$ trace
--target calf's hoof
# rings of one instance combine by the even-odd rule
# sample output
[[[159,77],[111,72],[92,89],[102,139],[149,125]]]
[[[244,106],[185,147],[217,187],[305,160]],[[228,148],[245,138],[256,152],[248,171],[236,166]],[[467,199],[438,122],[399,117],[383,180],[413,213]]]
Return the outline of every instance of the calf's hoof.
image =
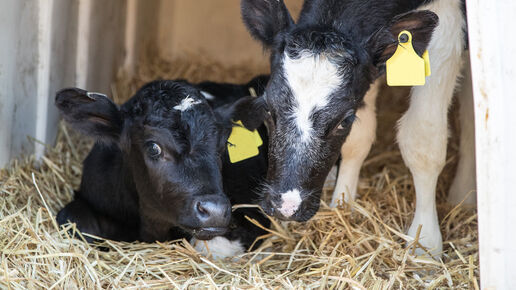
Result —
[[[414,239],[406,244],[411,247],[410,252],[417,256],[424,256],[432,258],[437,260],[441,258],[442,254],[443,246],[442,236],[439,227],[426,227],[422,226],[420,230],[418,235],[419,224],[415,224],[413,223],[409,230],[407,234]],[[414,241],[417,237],[417,242]]]

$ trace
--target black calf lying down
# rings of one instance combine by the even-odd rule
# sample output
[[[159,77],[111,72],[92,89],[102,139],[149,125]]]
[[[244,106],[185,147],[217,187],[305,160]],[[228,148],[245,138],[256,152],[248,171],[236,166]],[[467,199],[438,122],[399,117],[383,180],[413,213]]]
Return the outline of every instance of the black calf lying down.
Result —
[[[252,203],[257,199],[255,192],[261,180],[265,177],[267,165],[267,146],[259,146],[259,155],[236,163],[229,162],[226,143],[233,127],[233,121],[240,120],[250,129],[257,128],[265,145],[267,141],[266,129],[252,117],[252,98],[241,95],[237,101],[213,110],[197,88],[185,82],[155,81],[144,86],[128,101],[119,108],[104,95],[75,88],[65,89],[57,93],[56,104],[67,122],[86,135],[93,136],[97,141],[84,162],[80,189],[76,191],[74,200],[58,213],[57,220],[59,224],[74,222],[80,231],[111,240],[155,242],[183,238],[209,241],[196,243],[198,251],[206,252],[205,244],[214,256],[227,256],[237,254],[249,248],[257,236],[264,234],[263,230],[250,223],[244,216],[258,220],[263,226],[269,226],[269,221],[255,208],[238,209],[231,214],[231,204]],[[212,84],[204,90],[212,97],[224,92],[236,99],[234,87],[223,85],[217,87]]]

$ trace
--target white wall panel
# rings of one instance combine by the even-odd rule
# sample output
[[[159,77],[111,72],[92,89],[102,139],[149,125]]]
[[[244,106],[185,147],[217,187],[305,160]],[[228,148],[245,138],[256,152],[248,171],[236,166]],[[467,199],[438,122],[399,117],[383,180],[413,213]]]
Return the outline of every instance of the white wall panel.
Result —
[[[23,0],[2,0],[0,13],[0,166],[6,165],[10,159],[24,153],[32,153],[35,149],[37,157],[44,153],[44,146],[31,141],[35,139],[51,145],[55,140],[57,130],[58,114],[53,103],[55,92],[61,88],[78,85],[91,90],[110,92],[110,87],[124,58],[125,0]]]
[[[482,289],[516,289],[516,248],[514,244],[516,237],[516,126],[516,91],[513,86],[516,79],[516,40],[514,36],[516,2],[512,0],[487,1],[483,0],[467,0],[467,9],[469,29],[470,49],[475,109],[477,172],[477,194],[479,229],[480,276]]]
[[[24,151],[32,151],[33,147],[27,140],[27,136],[35,136],[36,125],[35,121],[36,115],[37,78],[38,64],[38,1],[27,1],[7,0],[2,3],[0,11],[0,129],[0,165],[6,164],[12,156]]]

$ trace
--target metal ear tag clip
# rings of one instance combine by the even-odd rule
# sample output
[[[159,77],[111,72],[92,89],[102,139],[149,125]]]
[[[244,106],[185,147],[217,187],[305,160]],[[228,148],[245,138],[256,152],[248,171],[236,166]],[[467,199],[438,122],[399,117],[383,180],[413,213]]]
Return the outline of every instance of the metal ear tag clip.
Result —
[[[398,37],[399,43],[395,52],[391,58],[387,60],[386,65],[387,84],[390,86],[421,86],[425,84],[425,77],[430,75],[430,65],[427,51],[423,54],[423,58],[418,55],[415,51],[412,44],[412,34],[408,31],[404,30],[399,33]]]

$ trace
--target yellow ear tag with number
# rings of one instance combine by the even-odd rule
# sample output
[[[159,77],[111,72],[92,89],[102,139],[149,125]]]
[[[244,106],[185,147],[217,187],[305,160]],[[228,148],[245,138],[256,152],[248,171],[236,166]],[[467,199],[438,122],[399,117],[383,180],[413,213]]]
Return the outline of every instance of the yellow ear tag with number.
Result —
[[[412,45],[412,34],[408,31],[405,30],[400,32],[398,36],[399,43],[393,56],[387,60],[386,65],[387,84],[390,86],[420,86],[425,84],[425,76],[430,74],[429,60],[427,62],[416,53]],[[429,54],[425,51],[427,59]]]
[[[259,155],[259,149],[257,148],[263,145],[263,141],[260,136],[257,130],[251,131],[244,127],[241,121],[237,121],[233,127],[230,135],[227,141],[228,142],[227,146],[229,158],[231,163],[239,162],[253,157]]]

